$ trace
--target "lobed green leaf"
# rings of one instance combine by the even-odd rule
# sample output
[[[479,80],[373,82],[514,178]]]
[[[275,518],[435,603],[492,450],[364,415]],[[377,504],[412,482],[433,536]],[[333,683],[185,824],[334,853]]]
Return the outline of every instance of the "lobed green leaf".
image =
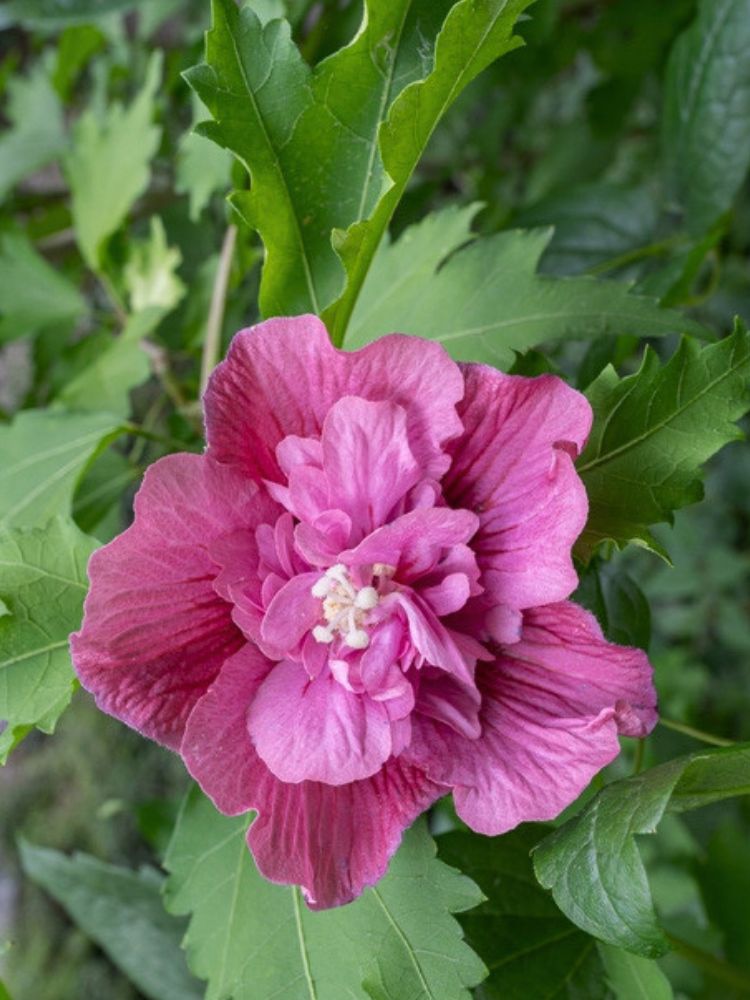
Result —
[[[460,928],[451,914],[474,906],[483,898],[473,882],[435,859],[435,845],[420,822],[408,832],[383,881],[346,907],[320,912],[308,911],[298,889],[271,884],[257,872],[245,841],[248,817],[229,818],[219,814],[195,788],[184,802],[165,863],[170,874],[166,886],[167,907],[173,913],[193,915],[185,942],[192,971],[208,981],[206,1000],[249,1000],[272,996],[289,1000],[366,1000],[469,1000],[469,990],[486,972],[481,962],[463,941]]]
[[[13,747],[34,727],[50,734],[70,700],[75,684],[68,648],[68,634],[79,626],[86,589],[86,563],[98,543],[84,534],[69,520],[57,518],[43,528],[23,529],[0,528],[0,598],[6,610],[0,618],[0,720],[6,724],[0,733],[0,763],[4,763]]]
[[[611,540],[621,547],[633,541],[666,555],[649,530],[652,524],[671,521],[673,511],[702,498],[701,466],[727,442],[743,437],[735,422],[750,409],[750,335],[739,321],[732,336],[702,348],[693,340],[686,337],[673,357],[662,367],[655,352],[648,347],[638,373],[621,379],[610,366],[595,380],[586,392],[595,413],[592,433],[577,466],[589,496],[589,520],[576,548],[576,554],[586,562],[602,541]]]
[[[594,339],[613,334],[632,334],[655,337],[679,330],[704,335],[703,327],[673,311],[660,308],[656,299],[635,295],[622,283],[585,277],[556,278],[537,274],[538,263],[552,235],[551,230],[511,230],[473,241],[467,226],[477,207],[459,210],[447,209],[409,228],[395,244],[382,244],[352,318],[344,346],[355,348],[395,330],[439,341],[458,360],[485,362],[506,369],[512,365],[517,352],[559,340]]]

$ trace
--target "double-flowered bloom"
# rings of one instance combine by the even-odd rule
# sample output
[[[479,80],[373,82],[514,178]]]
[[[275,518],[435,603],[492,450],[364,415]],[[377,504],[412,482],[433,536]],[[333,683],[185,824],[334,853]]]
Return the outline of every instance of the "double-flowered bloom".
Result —
[[[452,790],[458,815],[479,833],[500,834],[522,821],[549,819],[559,813],[618,752],[618,734],[643,737],[657,720],[651,670],[643,652],[608,644],[593,616],[567,600],[577,583],[570,550],[585,522],[588,502],[573,464],[589,433],[591,414],[587,400],[556,377],[521,378],[479,365],[457,366],[437,344],[394,334],[352,354],[334,350],[320,321],[310,316],[269,321],[237,335],[205,394],[207,452],[167,456],[149,469],[136,500],[133,526],[92,557],[84,626],[71,642],[78,675],[103,709],[180,753],[191,773],[222,812],[258,811],[247,838],[261,872],[276,881],[300,884],[315,909],[347,902],[382,876],[405,828],[436,799]]]

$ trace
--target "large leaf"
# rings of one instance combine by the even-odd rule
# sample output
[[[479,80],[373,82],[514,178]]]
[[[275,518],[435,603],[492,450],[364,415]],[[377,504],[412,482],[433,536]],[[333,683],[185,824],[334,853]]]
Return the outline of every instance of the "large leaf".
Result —
[[[19,180],[55,159],[62,153],[66,145],[62,106],[50,79],[50,58],[43,58],[38,61],[26,77],[11,77],[8,84],[8,101],[6,113],[11,122],[0,140],[0,201]]]
[[[649,529],[652,524],[671,520],[673,510],[702,499],[701,465],[725,444],[742,436],[735,423],[750,407],[748,380],[750,372],[750,335],[738,322],[733,335],[705,348],[687,338],[663,367],[654,351],[647,349],[639,372],[621,380],[613,368],[607,367],[586,392],[596,414],[592,434],[577,466],[586,487],[590,508],[588,524],[577,545],[577,555],[587,560],[602,541],[611,540],[622,546],[631,540],[662,552]]]
[[[0,525],[32,526],[44,524],[53,515],[69,513],[72,495],[80,475],[100,448],[119,434],[122,427],[117,417],[107,413],[73,414],[51,410],[27,410],[18,414],[11,425],[0,427],[0,454],[4,457],[0,472]]]
[[[144,868],[137,872],[102,862],[83,853],[69,857],[58,851],[40,847],[21,841],[19,848],[24,873],[49,893],[61,904],[84,933],[103,948],[112,960],[149,1000],[198,1000],[202,995],[201,984],[190,975],[180,945],[186,923],[165,912],[161,896],[162,876],[153,869]]]
[[[695,808],[732,796],[750,793],[750,743],[726,749],[700,752],[668,762],[629,779],[609,784],[578,814],[545,839],[534,851],[534,868],[541,884],[551,890],[559,907],[578,926],[606,942],[650,958],[665,953],[670,946],[657,921],[647,879],[634,834],[653,833],[667,808],[678,811]]]
[[[71,188],[73,220],[81,252],[88,265],[96,271],[101,268],[103,250],[107,240],[123,223],[131,206],[147,187],[149,180],[149,163],[159,147],[161,129],[152,124],[155,97],[161,77],[161,51],[157,50],[151,57],[143,86],[128,108],[113,103],[102,120],[91,110],[87,110],[76,123],[73,146],[66,160],[66,171]]]
[[[439,857],[468,874],[480,887],[488,899],[482,905],[460,917],[469,942],[490,967],[490,976],[479,989],[478,995],[487,1000],[528,1000],[539,997],[554,997],[560,1000],[603,1000],[607,995],[604,973],[597,951],[597,942],[569,921],[535,879],[529,852],[549,832],[549,827],[538,824],[525,824],[501,837],[481,837],[465,832],[454,832],[438,837]]]
[[[13,232],[0,235],[0,342],[30,335],[44,329],[74,323],[86,310],[86,302],[74,284],[44,260],[35,250],[25,234]]]
[[[232,0],[213,0],[213,29],[207,34],[206,63],[188,72],[188,79],[215,119],[198,130],[235,154],[251,172],[251,191],[236,195],[233,202],[250,225],[258,230],[267,248],[260,296],[263,315],[322,310],[343,292],[346,276],[331,242],[332,231],[340,230],[336,244],[350,275],[350,285],[340,311],[343,325],[397,201],[438,119],[466,84],[490,61],[519,43],[511,38],[513,23],[530,0],[436,0],[395,0],[390,4],[367,2],[362,29],[349,45],[310,70],[292,41],[288,23],[277,19],[264,25],[251,7],[238,11]],[[371,216],[372,222],[345,235],[342,230]],[[344,332],[334,321],[339,309],[328,314],[339,342]]]
[[[471,242],[461,251],[435,261],[436,253],[458,235],[450,251],[468,234],[455,231],[454,215],[448,210],[409,229],[396,244],[381,246],[352,320],[345,343],[347,347],[357,347],[395,329],[441,342],[456,359],[485,362],[504,368],[511,366],[517,352],[560,339],[591,339],[610,334],[662,335],[679,330],[703,333],[702,327],[674,312],[660,308],[656,300],[631,294],[625,284],[586,277],[558,278],[537,275],[538,261],[549,241],[552,230],[511,230]]]
[[[88,558],[98,543],[82,533],[71,521],[57,518],[44,528],[24,529],[0,529],[0,601],[6,610],[0,617],[0,720],[8,724],[0,734],[0,763],[4,763],[10,751],[33,726],[49,734],[69,701],[74,687],[74,676],[68,651],[68,635],[80,624],[86,588],[86,566]]]
[[[468,988],[480,981],[485,971],[480,960],[463,941],[459,926],[450,913],[471,908],[482,899],[473,882],[434,859],[435,845],[420,822],[407,835],[385,878],[350,906],[322,912],[310,912],[305,906],[297,889],[270,884],[257,873],[245,842],[247,819],[222,817],[195,788],[185,801],[165,863],[171,873],[166,884],[167,904],[172,913],[193,914],[185,944],[192,969],[208,981],[207,1000],[251,1000],[270,996],[292,1000],[365,1000],[469,1000]]]
[[[747,56],[750,46],[750,0],[702,0],[696,21],[676,42],[668,65],[664,117],[664,151],[667,176],[685,209],[688,228],[698,234],[707,230],[717,217],[729,208],[750,166],[750,61]]]

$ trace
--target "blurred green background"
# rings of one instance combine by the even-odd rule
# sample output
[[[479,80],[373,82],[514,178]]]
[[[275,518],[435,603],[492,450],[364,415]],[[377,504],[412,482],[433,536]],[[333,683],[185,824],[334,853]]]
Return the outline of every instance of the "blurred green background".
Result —
[[[80,486],[75,515],[82,528],[106,541],[127,523],[130,499],[143,469],[177,440],[197,449],[200,350],[218,257],[229,218],[224,196],[243,176],[223,152],[189,132],[201,114],[180,73],[200,60],[210,6],[203,0],[15,0],[0,6],[0,415],[6,421],[21,407],[45,405],[111,342],[125,296],[148,295],[125,265],[142,255],[142,274],[162,283],[163,318],[150,336],[143,384],[131,395],[132,417],[151,434],[121,438],[98,458]],[[670,49],[697,12],[694,0],[538,0],[520,29],[528,44],[482,74],[442,122],[396,216],[395,232],[447,203],[484,203],[477,225],[483,231],[540,225],[557,227],[541,267],[551,274],[605,274],[631,281],[726,333],[736,312],[750,319],[750,195],[746,181],[733,209],[707,236],[686,232],[662,178],[663,77]],[[187,782],[180,761],[97,712],[88,696],[79,692],[53,737],[30,735],[0,775],[0,973],[16,1000],[123,1000],[140,996],[100,950],[20,871],[16,838],[132,866],[158,862]],[[709,471],[706,503],[678,514],[674,529],[659,534],[674,559],[674,570],[647,553],[632,551],[594,569],[582,582],[580,599],[607,615],[619,641],[649,643],[665,719],[731,740],[750,739],[750,451],[743,442],[726,447]],[[706,953],[720,947],[735,966],[750,973],[750,811],[747,798],[666,821],[644,848],[661,917],[668,928]],[[71,227],[68,175],[77,149],[87,141],[81,115],[121,135],[118,157],[135,160],[152,119],[161,129],[127,225],[115,232],[98,278],[85,267]],[[361,15],[360,3],[255,0],[262,15],[288,15],[306,59],[316,62],[352,37]],[[622,337],[521,358],[518,369],[532,372],[551,364],[583,388],[611,358],[623,372],[637,367],[636,341]],[[256,297],[261,253],[256,235],[239,228],[223,337],[257,318]],[[679,996],[722,999],[736,993],[709,968],[672,955],[662,961]],[[647,742],[644,763],[656,763],[700,746],[692,737],[662,725]],[[132,107],[155,51],[163,53],[163,78],[143,98],[145,119],[137,128],[117,107]],[[44,263],[83,290],[83,305],[56,289]],[[632,745],[610,772],[628,774],[634,764]],[[639,585],[651,605],[650,631]],[[675,347],[668,340],[655,346],[665,356]]]

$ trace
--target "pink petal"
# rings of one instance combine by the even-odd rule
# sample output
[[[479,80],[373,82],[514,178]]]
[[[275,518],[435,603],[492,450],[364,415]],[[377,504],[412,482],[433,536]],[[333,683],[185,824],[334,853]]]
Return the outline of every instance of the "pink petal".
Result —
[[[213,680],[225,659],[237,650],[244,640],[231,619],[231,606],[217,594],[213,583],[220,569],[210,556],[210,548],[221,536],[255,524],[267,514],[267,503],[255,485],[231,470],[216,465],[203,455],[179,454],[163,458],[148,469],[135,503],[135,521],[128,530],[93,555],[89,567],[91,588],[87,598],[82,630],[70,638],[73,660],[83,686],[93,694],[100,708],[171,748],[179,744],[187,716]]]
[[[299,574],[290,580],[275,594],[266,611],[261,627],[261,636],[264,644],[279,652],[279,657],[290,651],[295,650],[302,639],[322,618],[322,601],[312,595],[312,588],[319,579],[321,574],[317,572]]]
[[[322,324],[314,315],[272,319],[235,335],[226,360],[215,369],[204,400],[210,453],[221,462],[232,464],[254,477],[282,481],[275,450],[286,436],[319,437],[328,411],[341,396],[352,395],[375,401],[386,400],[406,409],[411,451],[422,468],[434,476],[440,476],[447,466],[441,448],[462,429],[454,407],[465,391],[460,370],[439,344],[400,335],[387,336],[352,354],[334,349]]]
[[[323,462],[331,493],[335,500],[334,506],[348,514],[360,538],[386,522],[388,515],[423,475],[410,449],[407,427],[407,412],[400,406],[388,401],[374,402],[348,395],[333,405],[325,419],[322,436]]]
[[[591,614],[568,602],[527,611],[521,641],[505,650],[495,663],[477,666],[477,684],[482,694],[482,736],[476,741],[463,740],[444,725],[414,715],[415,737],[408,757],[436,780],[453,785],[457,812],[473,829],[486,834],[501,834],[521,822],[551,819],[575,799],[598,771],[619,753],[618,735],[645,736],[654,726],[657,718],[651,668],[643,651],[608,644]]]
[[[285,784],[274,779],[269,772],[255,788],[254,803],[260,814],[248,832],[248,842],[262,875],[275,882],[301,884],[308,906],[317,910],[344,904],[359,896],[364,888],[375,884],[385,874],[389,860],[399,846],[403,831],[447,789],[426,779],[422,772],[396,759],[392,759],[371,778],[335,787],[330,785],[306,781],[299,784]]]
[[[451,506],[477,511],[482,525],[472,544],[483,572],[482,583],[494,602],[520,610],[566,599],[578,583],[571,557],[571,547],[586,522],[588,500],[572,460],[582,449],[591,425],[591,410],[586,398],[552,375],[531,379],[506,375],[486,366],[468,365],[464,367],[467,395],[458,410],[464,423],[465,434],[451,446],[454,462],[445,478],[444,491]]]
[[[396,567],[396,577],[401,582],[410,583],[435,568],[443,552],[467,541],[475,532],[479,523],[477,516],[467,510],[454,510],[444,507],[411,511],[373,532],[356,547],[341,554],[341,561],[350,566],[364,565],[379,562]]]
[[[261,654],[253,644],[248,643],[226,661],[210,688],[196,704],[189,716],[179,751],[190,773],[221,812],[232,816],[249,811],[256,801],[255,788],[267,772],[254,751],[247,726],[249,708],[260,686],[275,665]]]
[[[411,640],[425,662],[453,674],[470,686],[473,682],[473,662],[467,665],[467,658],[456,643],[450,630],[446,628],[429,608],[421,603],[417,595],[397,594],[396,599],[407,618]]]
[[[294,783],[306,780],[340,785],[373,775],[391,754],[392,746],[388,714],[384,706],[365,695],[352,694],[336,681],[330,672],[324,671],[311,681],[302,664],[284,661],[277,664],[261,686],[250,708],[249,731],[259,756],[279,780]]]

